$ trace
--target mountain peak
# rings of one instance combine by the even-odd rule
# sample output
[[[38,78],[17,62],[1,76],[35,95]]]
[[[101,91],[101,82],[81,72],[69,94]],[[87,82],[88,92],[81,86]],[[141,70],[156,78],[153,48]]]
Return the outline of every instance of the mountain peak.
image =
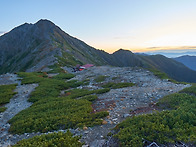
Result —
[[[47,19],[41,19],[37,22],[35,23],[38,24],[44,24],[51,25],[55,25],[53,22]]]
[[[57,26],[52,22],[50,20],[44,19],[40,19],[39,21],[35,23],[35,26],[37,26],[42,29],[44,30],[47,29],[45,30],[50,29]]]
[[[120,49],[116,51],[112,54],[121,53],[128,53],[132,54],[133,53],[129,50],[124,49]]]

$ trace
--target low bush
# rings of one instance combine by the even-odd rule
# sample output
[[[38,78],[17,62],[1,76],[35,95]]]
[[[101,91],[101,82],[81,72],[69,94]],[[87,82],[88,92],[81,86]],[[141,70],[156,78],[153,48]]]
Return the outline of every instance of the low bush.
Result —
[[[91,102],[97,98],[96,96],[89,96],[94,93],[99,92],[99,90],[93,91],[84,90],[80,89],[74,89],[67,91],[68,96],[64,97],[59,97],[60,91],[67,89],[71,87],[75,87],[77,85],[77,81],[73,80],[74,81],[65,82],[65,81],[53,78],[46,78],[39,75],[43,73],[36,74],[32,73],[34,74],[30,74],[30,77],[36,76],[37,77],[36,81],[39,82],[39,86],[33,91],[28,101],[34,102],[32,106],[22,111],[12,118],[8,123],[11,123],[10,132],[19,134],[27,132],[46,132],[54,130],[63,129],[73,128],[87,126],[91,126],[101,124],[102,121],[101,118],[106,116],[109,114],[107,112],[91,113],[93,110],[91,106]],[[25,84],[25,78],[29,80],[28,73],[22,74],[24,78],[23,81]],[[34,81],[32,79],[30,82]]]
[[[119,124],[115,129],[120,131],[115,135],[120,141],[120,146],[143,146],[143,139],[150,141],[154,141],[159,144],[163,144],[167,145],[169,143],[174,143],[178,141],[186,142],[196,144],[196,110],[195,112],[196,104],[196,97],[186,94],[180,93],[182,94],[173,94],[165,97],[161,99],[158,103],[159,107],[163,108],[169,108],[171,111],[164,111],[151,114],[136,116],[127,119]],[[186,89],[186,91],[192,91],[192,86],[190,89]]]
[[[105,76],[101,75],[97,77],[93,80],[96,82],[100,82],[105,81],[105,79],[109,76]]]
[[[10,124],[11,122],[10,132],[21,134],[21,133],[30,132],[46,132],[54,130],[72,128],[86,126],[92,126],[96,124],[101,124],[102,120],[100,118],[108,115],[108,113],[104,112],[92,114],[90,113],[93,111],[91,106],[91,102],[87,100],[83,99],[79,99],[77,100],[71,99],[64,97],[52,97],[50,98],[46,98],[34,103],[32,106],[22,111],[9,121]],[[105,114],[101,115],[99,115],[103,113]]]
[[[83,143],[79,142],[80,137],[76,136],[72,137],[74,136],[68,131],[69,132],[63,133],[62,132],[46,134],[38,136],[32,137],[34,138],[26,139],[22,140],[17,143],[18,144],[13,145],[13,147],[56,147],[81,147]]]
[[[192,84],[192,86],[184,89],[181,91],[179,92],[183,93],[192,94],[196,96],[196,83]]]
[[[68,97],[73,99],[89,95],[89,96],[93,96],[90,94],[102,94],[107,92],[111,90],[109,88],[105,88],[103,89],[91,90],[91,91],[84,89],[75,89],[67,91],[67,93],[69,96]]]
[[[5,111],[7,108],[5,107],[0,107],[0,113]]]
[[[110,82],[108,83],[103,85],[102,87],[105,88],[110,88],[115,89],[127,87],[131,87],[135,85],[132,83],[116,83]]]
[[[57,64],[56,64],[49,66],[49,68],[53,69],[47,72],[48,73],[63,73],[65,71]]]
[[[17,84],[12,84],[10,85],[0,85],[0,105],[2,105],[10,102],[10,99],[17,93],[12,91],[16,88]]]
[[[66,73],[59,73],[59,74],[53,77],[53,79],[61,80],[65,80],[70,79],[74,77],[75,77],[75,75]]]
[[[88,95],[83,97],[80,99],[85,99],[92,102],[93,101],[97,100],[98,96],[97,98],[97,95]]]
[[[110,88],[105,88],[103,89],[93,90],[94,93],[98,94],[102,94],[110,91]]]

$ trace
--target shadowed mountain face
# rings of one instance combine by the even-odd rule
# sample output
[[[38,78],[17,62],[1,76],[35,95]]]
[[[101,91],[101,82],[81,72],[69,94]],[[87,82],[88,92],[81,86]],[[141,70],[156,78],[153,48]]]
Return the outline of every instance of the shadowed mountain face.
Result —
[[[127,66],[136,67],[151,68],[155,68],[160,70],[176,80],[190,82],[196,82],[196,72],[193,71],[186,67],[182,64],[173,60],[160,55],[148,56],[137,55],[132,53],[131,51],[121,49],[112,54],[109,54],[101,50],[98,50],[75,38],[70,36],[53,23],[47,20],[41,20],[34,24],[28,24],[26,23],[20,26],[15,28],[8,33],[0,37],[0,73],[12,72],[21,71],[39,71],[50,65],[57,63],[61,66],[74,66],[77,64],[82,64],[91,63],[97,65]]]
[[[190,56],[186,55],[188,56],[183,56],[175,58],[173,59],[175,60],[182,63],[191,69],[196,71],[196,56]]]
[[[34,24],[28,24],[26,23],[14,29],[8,33],[0,37],[0,59],[1,73],[5,72],[24,71],[38,71],[49,65],[52,65],[60,60],[68,65],[74,65],[80,63],[88,63],[88,62],[100,65],[100,64],[104,64],[104,61],[96,55],[96,50],[83,42],[77,39],[70,36],[61,30],[61,29],[51,22],[47,20],[41,20]]]
[[[195,82],[196,82],[196,72],[190,69],[183,64],[172,59],[166,57],[162,55],[154,55],[150,56],[140,56],[143,60],[147,62],[152,68],[155,68],[161,71],[166,73],[170,77],[178,81]]]

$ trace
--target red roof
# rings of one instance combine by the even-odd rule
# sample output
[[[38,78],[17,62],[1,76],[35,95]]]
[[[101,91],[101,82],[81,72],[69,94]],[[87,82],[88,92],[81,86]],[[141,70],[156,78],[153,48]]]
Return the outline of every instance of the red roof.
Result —
[[[88,68],[94,66],[93,64],[85,64],[87,65],[83,65],[80,67]]]

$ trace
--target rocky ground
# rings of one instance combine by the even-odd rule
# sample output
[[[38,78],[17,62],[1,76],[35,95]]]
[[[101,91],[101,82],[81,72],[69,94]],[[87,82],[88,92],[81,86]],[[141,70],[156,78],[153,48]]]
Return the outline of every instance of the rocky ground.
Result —
[[[100,67],[93,67],[83,71],[74,73],[77,77],[72,78],[81,81],[89,78],[89,85],[78,87],[84,89],[97,89],[101,88],[101,85],[108,82],[130,82],[135,83],[135,86],[131,87],[116,89],[112,89],[107,93],[98,95],[98,100],[93,103],[93,108],[96,113],[96,111],[107,110],[110,115],[103,120],[103,125],[92,127],[80,129],[70,130],[73,134],[78,135],[82,135],[81,141],[86,143],[84,146],[98,147],[99,146],[116,146],[115,142],[112,138],[107,136],[107,135],[116,125],[127,117],[131,117],[133,115],[138,115],[142,113],[151,113],[157,108],[153,106],[161,96],[162,97],[179,91],[191,85],[175,84],[170,82],[166,80],[160,80],[150,72],[146,70],[137,68],[129,68],[111,67],[104,66]],[[0,114],[0,126],[3,130],[1,128],[0,137],[0,145],[5,146],[16,143],[18,141],[24,138],[28,138],[42,133],[26,133],[22,135],[13,135],[8,133],[9,125],[7,121],[20,111],[32,105],[27,101],[29,94],[33,91],[37,84],[21,85],[19,79],[17,79],[16,75],[8,75],[6,76],[0,76],[0,84],[11,84],[15,82],[19,84],[16,90],[19,93],[11,99],[10,103],[5,106],[9,108],[5,112]],[[100,75],[108,76],[105,80],[99,83],[95,82],[94,79]],[[62,131],[67,131],[65,130],[59,130]]]
[[[104,94],[99,95],[98,100],[92,105],[95,111],[105,110],[109,111],[109,116],[103,120],[103,125],[87,129],[83,134],[81,141],[85,141],[87,145],[94,147],[101,146],[108,146],[112,144],[114,147],[113,140],[109,138],[111,137],[107,137],[107,135],[116,125],[127,117],[131,117],[132,115],[136,115],[144,113],[152,113],[156,109],[154,105],[160,98],[170,94],[175,93],[191,85],[175,84],[166,80],[162,80],[153,75],[152,73],[146,70],[137,68],[131,68],[109,67],[104,66],[100,67],[96,67],[90,68],[81,72],[76,73],[76,77],[73,79],[79,80],[83,80],[89,77],[90,81],[90,84],[86,86],[80,88],[97,89],[102,84],[94,82],[94,77],[101,75],[107,76],[106,80],[101,83],[112,82],[130,82],[135,83],[135,86],[131,87],[116,89],[112,89],[108,92]]]
[[[9,120],[13,117],[18,113],[23,110],[31,106],[31,102],[30,104],[27,100],[30,94],[38,85],[39,84],[33,84],[21,85],[21,80],[20,82],[16,74],[7,74],[6,75],[2,75],[0,78],[0,85],[12,84],[17,83],[18,85],[14,91],[18,93],[10,100],[10,103],[6,104],[5,107],[7,107],[6,111],[0,113],[0,146],[6,146],[10,144],[12,144],[11,139],[13,136],[12,134],[8,133],[9,127],[10,129],[10,124],[6,122]]]

